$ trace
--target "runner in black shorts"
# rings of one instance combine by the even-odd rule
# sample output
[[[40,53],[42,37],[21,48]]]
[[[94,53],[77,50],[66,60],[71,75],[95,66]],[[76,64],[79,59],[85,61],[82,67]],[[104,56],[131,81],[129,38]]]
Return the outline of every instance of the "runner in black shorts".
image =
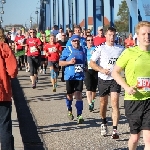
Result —
[[[68,112],[68,116],[69,120],[73,120],[74,118],[73,114],[72,113],[72,108],[73,94],[74,94],[76,99],[76,103],[77,117],[77,123],[80,124],[84,121],[83,117],[82,116],[83,104],[82,95],[83,85],[84,73],[85,59],[86,61],[84,49],[80,46],[80,36],[78,35],[73,35],[70,40],[71,40],[71,42],[72,46],[69,46],[64,49],[60,58],[59,63],[60,66],[65,66],[65,69],[64,78],[66,81],[66,89],[67,91],[66,104]]]
[[[144,150],[149,150],[150,148],[150,68],[150,34],[150,22],[146,21],[140,21],[136,27],[137,40],[139,41],[139,46],[131,47],[126,49],[118,59],[114,68],[112,75],[119,85],[120,84],[125,90],[124,104],[125,110],[125,114],[129,122],[130,131],[131,135],[128,144],[129,150],[136,150],[140,136],[142,130],[143,134],[143,139],[145,146]],[[121,75],[122,70],[125,70],[125,78],[126,80],[123,79]]]
[[[93,37],[92,35],[88,35],[86,39],[87,45],[86,49],[87,61],[87,68],[85,74],[85,84],[87,91],[86,93],[87,99],[89,106],[89,110],[92,112],[94,109],[94,103],[96,95],[96,91],[98,80],[98,72],[92,69],[89,65],[92,54],[94,52],[95,48],[95,46],[93,46]]]
[[[119,137],[118,130],[117,132],[117,127],[119,119],[120,114],[119,109],[119,100],[120,86],[116,83],[111,75],[111,72],[114,66],[116,61],[124,49],[124,47],[119,45],[116,45],[114,44],[116,31],[117,30],[112,27],[109,27],[106,32],[105,35],[106,39],[106,43],[103,45],[99,46],[95,48],[95,52],[92,55],[90,63],[90,67],[97,71],[98,71],[99,82],[98,83],[100,99],[100,115],[102,119],[101,130],[101,135],[106,136],[107,134],[107,123],[106,116],[108,100],[108,96],[110,93],[111,99],[112,113],[113,127],[112,138],[114,139],[118,139]],[[99,64],[97,66],[96,62],[97,60]]]

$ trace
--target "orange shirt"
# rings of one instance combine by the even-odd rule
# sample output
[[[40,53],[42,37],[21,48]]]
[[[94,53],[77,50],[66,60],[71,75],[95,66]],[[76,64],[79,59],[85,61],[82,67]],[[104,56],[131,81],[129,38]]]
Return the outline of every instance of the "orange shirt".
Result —
[[[130,47],[134,46],[134,42],[135,44],[134,40],[131,39],[131,40],[127,38],[126,40],[125,38],[125,45],[127,48]]]

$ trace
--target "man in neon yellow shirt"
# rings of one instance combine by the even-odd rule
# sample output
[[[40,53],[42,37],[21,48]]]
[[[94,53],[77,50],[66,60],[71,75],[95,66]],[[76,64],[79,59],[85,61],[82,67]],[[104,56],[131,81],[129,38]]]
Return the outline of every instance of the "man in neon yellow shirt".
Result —
[[[124,103],[125,109],[125,114],[129,121],[130,130],[131,134],[128,144],[129,148],[129,150],[136,150],[137,145],[140,137],[140,132],[143,131],[143,138],[145,145],[145,149],[143,150],[149,150],[150,148],[150,22],[146,21],[143,21],[138,23],[136,27],[137,38],[139,42],[139,45],[135,47],[126,49],[121,55],[118,59],[112,73],[113,78],[125,89],[125,99]],[[121,76],[121,71],[125,69],[125,76],[126,82]]]

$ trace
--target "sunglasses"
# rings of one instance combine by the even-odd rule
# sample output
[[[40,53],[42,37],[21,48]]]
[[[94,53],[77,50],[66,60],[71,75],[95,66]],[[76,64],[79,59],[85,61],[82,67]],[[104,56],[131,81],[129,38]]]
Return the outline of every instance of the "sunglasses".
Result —
[[[93,41],[93,39],[89,39],[86,41]]]
[[[29,32],[32,33],[36,33],[34,32]]]
[[[72,42],[81,42],[78,40],[72,40]]]
[[[63,35],[61,36],[65,36],[67,35]]]

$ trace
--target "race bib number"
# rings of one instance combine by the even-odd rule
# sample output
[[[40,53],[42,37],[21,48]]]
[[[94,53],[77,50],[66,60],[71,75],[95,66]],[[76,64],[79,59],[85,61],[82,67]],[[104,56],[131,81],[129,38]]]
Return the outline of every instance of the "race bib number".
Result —
[[[41,55],[45,55],[46,54],[45,51],[41,51]]]
[[[137,87],[139,91],[150,91],[150,77],[138,77],[137,80]]]
[[[30,47],[30,52],[32,53],[38,51],[36,47],[32,46],[34,47]]]
[[[18,39],[18,44],[23,44],[24,40],[25,39],[20,39],[19,41]]]
[[[48,51],[51,53],[56,52],[58,50],[54,47],[50,48],[48,48]]]
[[[83,72],[83,64],[75,64],[75,73]]]

